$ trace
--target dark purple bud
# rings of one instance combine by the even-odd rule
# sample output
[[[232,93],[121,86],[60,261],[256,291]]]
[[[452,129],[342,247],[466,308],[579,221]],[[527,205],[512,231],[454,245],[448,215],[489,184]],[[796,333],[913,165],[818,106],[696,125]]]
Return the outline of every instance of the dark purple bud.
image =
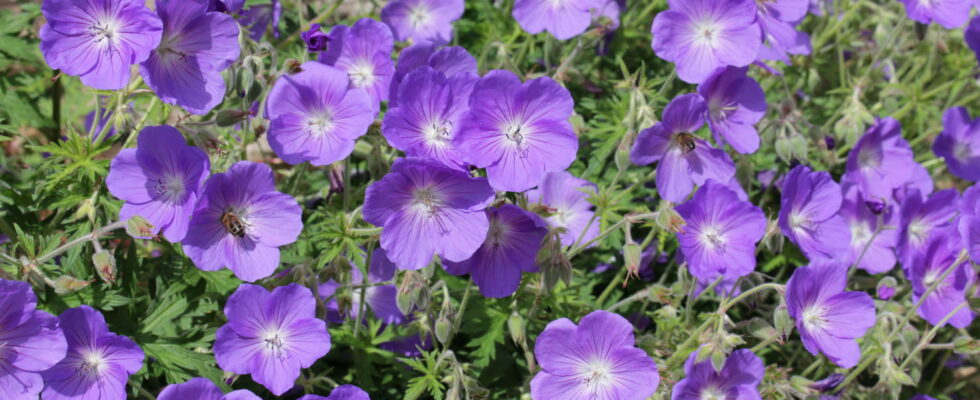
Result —
[[[831,136],[825,136],[824,139],[827,149],[834,149],[836,144],[836,140]]]
[[[886,206],[884,202],[880,200],[868,200],[864,203],[872,213],[876,215],[881,215],[884,211]]]
[[[311,25],[309,30],[301,33],[301,37],[306,44],[309,52],[319,52],[327,49],[327,45],[330,39],[321,29],[319,24],[315,23]]]

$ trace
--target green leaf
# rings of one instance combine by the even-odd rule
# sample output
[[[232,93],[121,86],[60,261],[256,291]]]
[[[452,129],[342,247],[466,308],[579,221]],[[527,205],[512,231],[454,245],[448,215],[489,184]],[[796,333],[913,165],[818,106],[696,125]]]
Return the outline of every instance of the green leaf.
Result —
[[[153,333],[165,324],[171,322],[187,310],[188,305],[187,300],[182,297],[175,297],[166,299],[158,303],[154,309],[150,313],[143,321],[141,332],[148,333]]]

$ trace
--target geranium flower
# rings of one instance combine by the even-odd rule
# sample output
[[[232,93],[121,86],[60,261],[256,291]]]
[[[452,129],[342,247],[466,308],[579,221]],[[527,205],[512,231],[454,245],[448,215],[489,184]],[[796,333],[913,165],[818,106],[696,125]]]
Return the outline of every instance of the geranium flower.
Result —
[[[65,358],[68,346],[65,336],[57,318],[45,311],[36,309],[37,299],[30,285],[26,282],[0,279],[0,347],[0,398],[12,400],[37,400],[44,386],[42,372],[48,370]]]
[[[154,90],[162,102],[179,105],[192,114],[205,114],[223,101],[225,93],[225,83],[221,73],[238,59],[240,52],[238,40],[239,26],[230,15],[208,11],[209,0],[157,0],[157,12],[163,22],[164,30],[160,45],[140,67],[141,75],[149,87]]]
[[[569,0],[563,1],[541,0],[515,0],[512,15],[522,28],[529,33],[535,34],[547,31],[559,40],[566,40],[583,33],[589,26],[592,20],[591,10],[601,6],[598,0]]]
[[[371,98],[375,112],[379,111],[380,103],[387,100],[394,67],[391,57],[394,44],[391,31],[387,25],[372,19],[363,18],[350,27],[339,25],[333,27],[328,35],[331,44],[326,51],[321,52],[318,59],[321,63],[338,68],[348,74],[351,87],[365,90]]]
[[[445,262],[447,271],[455,275],[470,274],[474,282],[484,296],[497,298],[510,296],[518,289],[523,272],[538,272],[536,257],[542,241],[547,233],[546,224],[538,216],[511,204],[505,204],[497,208],[488,208],[486,212],[489,222],[489,228],[486,239],[479,249],[469,259],[459,262]]]
[[[531,399],[536,400],[564,399],[571,400],[610,399],[629,400],[641,400],[650,397],[658,387],[660,379],[655,362],[642,350],[634,346],[633,326],[622,316],[598,309],[583,317],[578,325],[565,318],[558,319],[549,323],[538,337],[534,347],[534,352],[541,369],[531,381]]]
[[[563,229],[560,238],[563,246],[573,246],[581,237],[581,243],[587,242],[598,236],[601,223],[595,216],[594,205],[589,201],[590,193],[596,193],[597,189],[595,184],[574,176],[566,171],[547,173],[536,188],[527,192],[528,204],[543,206],[549,215],[545,219],[549,226]]]
[[[698,86],[698,92],[705,101],[707,120],[717,144],[727,143],[740,153],[746,154],[755,152],[759,147],[759,136],[754,126],[765,115],[767,106],[764,93],[760,85],[752,78],[746,75],[747,68],[726,67],[718,70]]]
[[[717,372],[712,365],[711,360],[696,361],[699,352],[692,353],[686,361],[684,367],[685,377],[676,383],[672,391],[672,400],[736,399],[745,400],[761,399],[758,387],[765,374],[765,367],[761,359],[748,349],[741,349],[733,352],[727,357],[721,370]]]
[[[123,400],[128,397],[125,389],[129,376],[139,371],[143,366],[144,353],[135,342],[124,336],[117,335],[108,330],[104,317],[100,312],[86,305],[64,311],[59,317],[60,326],[64,331],[68,346],[66,357],[57,364],[43,373],[45,388],[41,395],[42,400]]]
[[[855,339],[862,337],[875,322],[875,307],[873,299],[865,292],[846,292],[847,266],[837,261],[825,261],[812,262],[809,266],[796,268],[786,286],[786,300],[789,315],[794,319],[805,348],[812,354],[822,353],[833,363],[843,368],[850,368],[856,365],[862,353]]]
[[[700,95],[692,93],[676,97],[664,108],[662,121],[643,131],[638,136],[630,154],[631,161],[638,165],[647,165],[658,161],[656,185],[659,195],[670,202],[681,203],[690,193],[695,185],[703,185],[709,178],[721,182],[728,182],[734,177],[735,171],[734,163],[724,151],[714,148],[705,141],[691,134],[703,126],[706,106]]]
[[[980,181],[980,119],[972,119],[965,107],[952,107],[945,112],[943,118],[943,130],[933,143],[933,152],[938,156],[943,158],[951,173],[960,178],[971,181]]]
[[[578,138],[569,120],[573,112],[574,103],[569,91],[550,78],[542,77],[524,83],[512,72],[504,70],[493,70],[476,82],[469,100],[469,110],[465,115],[453,143],[465,161],[480,168],[486,168],[490,185],[496,190],[516,192],[524,191],[536,186],[547,172],[564,170],[574,161],[578,148]]]
[[[98,2],[66,0],[46,0],[41,3],[41,11],[47,23],[41,27],[39,34],[41,51],[48,65],[68,75],[79,76],[83,84],[102,90],[116,90],[124,88],[130,81],[130,66],[145,61],[161,41],[164,26],[159,17],[146,7],[144,0],[107,0]]]
[[[253,380],[264,386],[278,397],[294,386],[301,369],[310,367],[314,362],[327,354],[331,346],[330,336],[325,321],[315,318],[316,302],[311,290],[293,283],[288,285],[275,288],[271,293],[262,287],[243,283],[229,298],[224,310],[229,322],[217,331],[214,344],[214,355],[219,367],[223,370],[239,374],[250,374]]]
[[[388,3],[381,11],[381,20],[390,27],[395,39],[401,41],[410,39],[415,43],[423,43],[428,42],[437,45],[447,44],[452,39],[453,31],[453,22],[457,20],[462,16],[464,9],[464,0],[396,0]]]
[[[760,28],[757,22],[757,8],[754,0],[668,0],[669,9],[657,14],[653,22],[652,29],[653,38],[652,47],[657,56],[675,64],[678,76],[684,81],[690,83],[699,83],[704,81],[718,68],[728,66],[744,67],[755,61],[761,45],[762,39]]]
[[[164,388],[157,397],[157,400],[187,400],[191,399],[196,400],[260,400],[260,398],[248,390],[235,390],[225,395],[218,386],[208,379],[198,377],[179,384],[171,384]]]
[[[389,173],[368,187],[362,212],[365,220],[382,228],[380,244],[390,259],[400,269],[420,269],[428,265],[434,254],[438,254],[444,261],[462,261],[470,257],[483,243],[489,227],[488,219],[483,211],[494,198],[494,193],[484,178],[472,178],[467,173],[445,167],[435,161],[416,158],[402,158],[394,162]]]
[[[374,119],[374,105],[367,93],[360,89],[349,89],[348,75],[344,71],[310,60],[301,66],[302,71],[292,75],[286,75],[279,78],[268,95],[266,106],[266,117],[271,121],[268,134],[269,145],[277,155],[289,164],[298,164],[307,161],[316,166],[327,165],[343,159],[352,153],[357,139],[365,134]]]
[[[196,203],[203,190],[203,185],[210,172],[210,163],[207,154],[196,147],[187,145],[180,132],[169,126],[154,126],[144,128],[137,138],[137,148],[122,149],[112,161],[106,181],[108,189],[112,195],[125,201],[119,213],[119,218],[125,220],[138,214],[153,225],[152,235],[162,231],[165,238],[171,242],[179,242],[185,238]]]
[[[193,215],[188,235],[182,241],[185,252],[199,269],[211,271],[226,267],[232,270],[239,279],[250,282],[272,275],[279,263],[279,247],[294,242],[302,230],[301,209],[296,201],[290,196],[276,191],[272,172],[268,165],[242,161],[235,164],[226,172],[213,175],[207,182]]]
[[[850,262],[850,230],[846,221],[839,213],[843,199],[840,187],[831,177],[829,173],[821,171],[811,171],[809,167],[799,165],[791,170],[783,179],[781,206],[779,217],[779,225],[783,234],[796,244],[809,259],[840,259],[844,262]]]

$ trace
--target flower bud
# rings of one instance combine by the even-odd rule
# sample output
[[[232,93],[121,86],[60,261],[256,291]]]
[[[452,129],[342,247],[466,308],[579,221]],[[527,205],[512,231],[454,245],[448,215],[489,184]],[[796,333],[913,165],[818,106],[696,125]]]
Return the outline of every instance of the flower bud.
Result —
[[[98,275],[102,281],[110,285],[114,284],[117,278],[116,271],[116,262],[111,253],[106,250],[102,250],[92,255],[92,261]]]
[[[960,336],[953,340],[953,349],[955,353],[960,354],[967,355],[971,355],[980,354],[980,340],[973,338],[969,336]]]
[[[655,220],[656,223],[661,229],[668,230],[674,233],[679,233],[683,232],[683,227],[686,226],[686,221],[672,208],[665,208],[660,210]]]
[[[614,161],[618,171],[620,172],[624,172],[631,167],[630,155],[633,138],[633,134],[626,134],[620,142],[614,156]]]
[[[148,239],[153,237],[154,226],[144,218],[138,215],[134,215],[127,220],[126,229],[127,234],[135,238],[144,239]]]
[[[245,120],[249,115],[248,111],[244,111],[232,109],[226,109],[218,112],[215,118],[215,121],[218,126],[225,127],[231,126]]]
[[[789,336],[793,330],[794,324],[792,318],[788,315],[788,310],[785,304],[781,304],[774,312],[774,325],[780,336],[784,338]]]
[[[513,341],[519,345],[523,345],[525,339],[526,329],[523,318],[515,311],[510,316],[507,322],[508,330]]]
[[[83,281],[68,275],[63,275],[54,280],[54,289],[57,294],[62,295],[73,293],[86,287],[92,282],[90,281]]]
[[[879,299],[884,300],[888,300],[893,297],[896,292],[896,289],[898,285],[896,279],[890,276],[887,276],[879,280],[876,290],[876,295]]]
[[[865,203],[866,206],[873,214],[877,215],[881,215],[885,210],[886,205],[884,201],[878,199],[866,200]]]
[[[451,338],[452,324],[445,315],[440,315],[438,319],[436,320],[434,329],[437,340],[444,345],[447,345],[448,340]]]
[[[639,276],[639,269],[641,261],[642,249],[638,243],[632,242],[624,244],[623,253],[625,266],[627,269],[627,279],[631,276]]]

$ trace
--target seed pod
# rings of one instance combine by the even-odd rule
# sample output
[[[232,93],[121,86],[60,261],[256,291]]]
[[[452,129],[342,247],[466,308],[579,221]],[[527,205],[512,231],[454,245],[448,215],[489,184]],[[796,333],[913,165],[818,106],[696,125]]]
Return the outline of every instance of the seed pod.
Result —
[[[444,345],[448,345],[447,341],[451,338],[452,324],[445,315],[440,315],[440,317],[436,320],[435,325],[435,335],[438,341]]]
[[[515,310],[510,316],[507,322],[508,328],[511,338],[516,344],[521,345],[524,343],[526,331],[526,327],[523,319]]]

